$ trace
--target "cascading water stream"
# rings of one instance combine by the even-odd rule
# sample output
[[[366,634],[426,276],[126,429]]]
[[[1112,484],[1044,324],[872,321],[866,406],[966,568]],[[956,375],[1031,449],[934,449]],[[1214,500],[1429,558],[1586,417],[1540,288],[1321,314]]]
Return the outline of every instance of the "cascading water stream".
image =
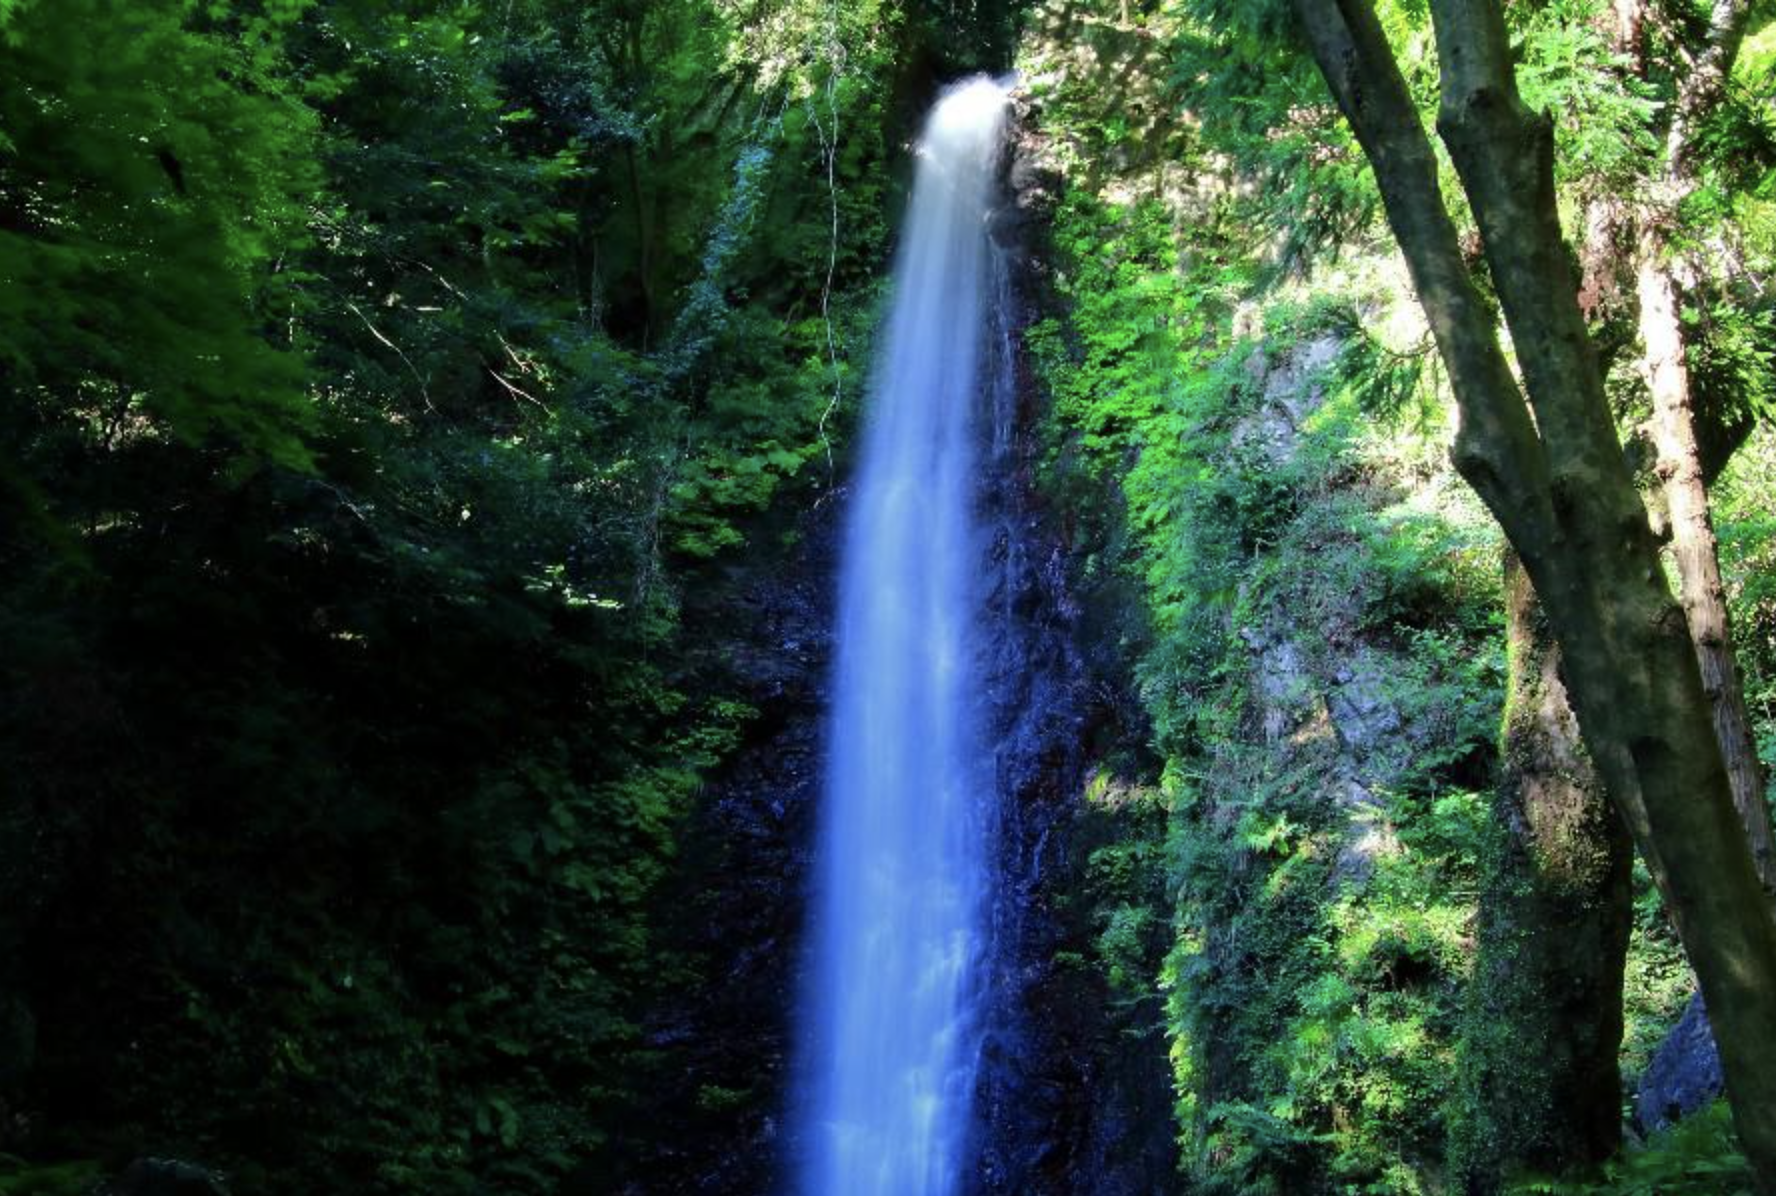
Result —
[[[932,112],[921,137],[909,215],[895,270],[895,299],[872,389],[872,405],[843,553],[833,713],[820,854],[806,1057],[808,1120],[800,1188],[805,1196],[950,1196],[961,1188],[981,1034],[985,896],[990,875],[993,771],[980,734],[976,625],[986,546],[975,512],[978,478],[976,419],[991,295],[986,221],[1006,104],[1006,88],[982,77],[949,89]]]

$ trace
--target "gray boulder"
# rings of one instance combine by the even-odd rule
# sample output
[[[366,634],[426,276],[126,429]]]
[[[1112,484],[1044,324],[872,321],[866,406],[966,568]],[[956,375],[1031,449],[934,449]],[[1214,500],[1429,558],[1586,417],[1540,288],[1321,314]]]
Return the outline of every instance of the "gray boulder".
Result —
[[[1696,995],[1653,1057],[1639,1081],[1635,1102],[1635,1118],[1644,1133],[1656,1132],[1712,1102],[1724,1092],[1724,1081],[1719,1057],[1700,994]]]

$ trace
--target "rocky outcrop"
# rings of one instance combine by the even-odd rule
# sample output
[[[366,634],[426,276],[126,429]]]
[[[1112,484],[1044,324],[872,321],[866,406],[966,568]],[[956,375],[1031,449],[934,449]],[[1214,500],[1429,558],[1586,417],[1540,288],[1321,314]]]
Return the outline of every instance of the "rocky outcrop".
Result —
[[[1368,880],[1377,858],[1399,851],[1399,842],[1377,791],[1387,785],[1400,743],[1426,739],[1426,729],[1410,725],[1387,680],[1397,666],[1386,647],[1362,632],[1358,595],[1332,595],[1317,615],[1310,648],[1290,603],[1271,605],[1268,617],[1237,631],[1248,650],[1256,732],[1283,763],[1310,761],[1328,806],[1338,811],[1345,823],[1331,875],[1336,886],[1360,886]],[[1324,376],[1344,346],[1338,337],[1320,334],[1278,354],[1257,352],[1246,366],[1259,402],[1235,429],[1230,442],[1236,450],[1256,451],[1278,472],[1289,470],[1300,450],[1304,424],[1325,402]]]
[[[1639,1081],[1634,1103],[1635,1119],[1643,1133],[1659,1132],[1674,1122],[1701,1109],[1724,1093],[1724,1081],[1719,1056],[1700,994],[1693,997],[1679,1021],[1656,1052]]]

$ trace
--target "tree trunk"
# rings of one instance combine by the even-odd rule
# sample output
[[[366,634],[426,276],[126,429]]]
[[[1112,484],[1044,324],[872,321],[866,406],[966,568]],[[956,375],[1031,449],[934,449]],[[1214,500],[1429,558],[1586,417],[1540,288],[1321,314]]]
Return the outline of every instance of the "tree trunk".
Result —
[[[1765,781],[1752,734],[1732,641],[1726,595],[1719,568],[1718,548],[1709,510],[1705,469],[1698,440],[1685,340],[1679,316],[1677,289],[1670,270],[1651,249],[1637,262],[1636,279],[1643,350],[1642,369],[1653,403],[1651,430],[1657,454],[1657,469],[1668,506],[1670,543],[1679,576],[1681,599],[1736,807],[1744,825],[1760,879],[1766,891],[1776,895],[1776,842],[1765,800]]]
[[[637,151],[633,141],[625,144],[625,156],[632,203],[634,207],[638,284],[643,312],[641,345],[644,352],[648,349],[656,317],[656,305],[653,286],[652,237],[647,200],[643,189]]]
[[[1729,426],[1703,419],[1694,402],[1688,359],[1689,340],[1680,318],[1680,290],[1670,244],[1678,207],[1698,186],[1694,167],[1697,125],[1724,95],[1751,9],[1746,0],[1719,0],[1712,6],[1707,31],[1678,83],[1661,171],[1647,186],[1652,202],[1634,205],[1613,196],[1598,197],[1590,207],[1614,218],[1588,224],[1581,258],[1586,264],[1583,296],[1611,308],[1617,280],[1632,274],[1631,287],[1641,345],[1640,369],[1653,404],[1651,432],[1668,515],[1670,542],[1679,577],[1679,590],[1732,789],[1764,888],[1776,896],[1776,841],[1764,797],[1765,783],[1740,682],[1706,490],[1738,442]],[[1642,43],[1649,0],[1616,0],[1605,27],[1614,49],[1644,75],[1648,59]]]
[[[1507,553],[1505,569],[1510,676],[1503,736],[1504,771],[1494,796],[1495,838],[1482,891],[1475,976],[1470,986],[1462,1070],[1465,1116],[1457,1123],[1451,1154],[1462,1185],[1470,1193],[1495,1193],[1524,1171],[1556,1176],[1595,1165],[1613,1155],[1621,1140],[1619,1052],[1623,1030],[1622,989],[1632,915],[1631,843],[1584,749],[1560,673],[1560,655],[1530,583],[1514,553]]]
[[[1664,168],[1653,189],[1654,207],[1642,215],[1641,248],[1635,262],[1643,374],[1653,402],[1652,434],[1669,512],[1670,540],[1679,575],[1681,598],[1733,794],[1765,892],[1776,894],[1776,842],[1764,797],[1765,781],[1756,751],[1739,676],[1707,496],[1711,472],[1702,446],[1669,243],[1679,207],[1699,186],[1695,165],[1700,124],[1723,98],[1751,14],[1751,0],[1713,0],[1707,34],[1680,81],[1667,134]]]
[[[1617,437],[1555,207],[1552,126],[1521,103],[1499,0],[1431,0],[1442,77],[1439,127],[1480,228],[1484,252],[1522,368],[1527,405],[1498,346],[1493,317],[1469,278],[1439,186],[1434,155],[1384,33],[1368,0],[1295,0],[1295,8],[1328,84],[1376,172],[1388,215],[1439,344],[1462,417],[1454,461],[1498,519],[1542,599],[1563,658],[1570,696],[1599,773],[1659,883],[1710,1010],[1740,1138],[1766,1192],[1776,1196],[1776,931],[1733,799],[1684,616],[1665,582],[1658,546]]]

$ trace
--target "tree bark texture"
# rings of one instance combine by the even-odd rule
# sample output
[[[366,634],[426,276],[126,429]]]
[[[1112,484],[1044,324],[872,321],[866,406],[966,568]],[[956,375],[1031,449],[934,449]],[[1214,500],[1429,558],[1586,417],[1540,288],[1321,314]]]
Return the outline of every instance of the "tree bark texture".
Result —
[[[1556,1175],[1597,1165],[1621,1145],[1619,1053],[1623,1031],[1622,990],[1632,916],[1632,845],[1588,757],[1560,675],[1560,654],[1528,578],[1513,553],[1505,565],[1509,677],[1502,745],[1504,768],[1493,802],[1495,840],[1481,899],[1475,976],[1470,987],[1462,1073],[1466,1116],[1457,1123],[1451,1154],[1465,1191],[1491,1195],[1521,1173]]]
[[[1641,233],[1634,266],[1643,374],[1653,405],[1651,432],[1668,509],[1670,542],[1680,581],[1680,594],[1736,805],[1744,825],[1765,891],[1776,895],[1776,841],[1764,796],[1765,784],[1740,681],[1707,493],[1711,473],[1702,444],[1680,308],[1680,294],[1670,242],[1678,208],[1698,187],[1696,160],[1698,126],[1722,100],[1750,17],[1751,0],[1714,0],[1706,38],[1679,81],[1662,171],[1653,188],[1653,206],[1640,214]]]
[[[1757,754],[1738,670],[1707,489],[1750,426],[1699,409],[1688,362],[1690,337],[1681,319],[1683,260],[1671,246],[1679,207],[1698,188],[1696,129],[1723,97],[1749,18],[1750,0],[1720,0],[1711,8],[1709,25],[1677,81],[1663,160],[1636,202],[1613,193],[1590,198],[1580,256],[1582,264],[1581,304],[1590,320],[1618,314],[1631,318],[1640,339],[1639,367],[1654,411],[1648,427],[1666,507],[1666,527],[1679,578],[1679,591],[1732,789],[1765,891],[1776,895],[1776,839],[1765,802],[1766,778]],[[1618,0],[1603,22],[1613,48],[1642,75],[1651,58],[1642,40],[1648,24],[1648,0]]]
[[[1499,0],[1432,0],[1442,80],[1438,124],[1480,228],[1485,256],[1517,352],[1528,403],[1498,345],[1493,319],[1463,267],[1426,133],[1368,0],[1295,0],[1295,8],[1329,87],[1376,171],[1385,206],[1447,366],[1462,418],[1453,460],[1498,519],[1541,598],[1561,652],[1570,696],[1598,772],[1659,884],[1710,1008],[1740,1138],[1766,1192],[1776,1196],[1776,932],[1732,796],[1683,611],[1665,583],[1657,541],[1621,450],[1555,207],[1552,124],[1526,108],[1518,93]]]
[[[1635,266],[1643,353],[1642,368],[1654,408],[1650,428],[1657,455],[1657,468],[1668,507],[1669,541],[1680,581],[1680,595],[1735,804],[1745,828],[1761,882],[1768,893],[1776,894],[1776,841],[1765,799],[1765,780],[1757,752],[1733,646],[1726,592],[1720,571],[1717,541],[1710,514],[1704,460],[1699,440],[1676,284],[1669,267],[1656,252],[1645,252]]]

